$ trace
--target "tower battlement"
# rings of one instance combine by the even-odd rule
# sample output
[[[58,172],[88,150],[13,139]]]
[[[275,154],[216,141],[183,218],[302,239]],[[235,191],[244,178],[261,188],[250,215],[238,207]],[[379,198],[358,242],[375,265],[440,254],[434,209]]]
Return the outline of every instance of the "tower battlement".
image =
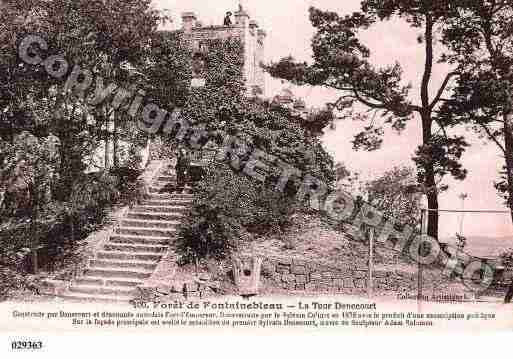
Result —
[[[266,36],[266,32],[262,29],[260,29],[258,23],[250,18],[249,14],[244,9],[241,8],[233,14],[234,22],[230,25],[202,26],[194,12],[184,12],[182,15],[182,27],[181,31],[184,37],[189,43],[194,52],[199,52],[203,51],[202,47],[204,40],[236,38],[240,40],[244,49],[244,65],[243,72],[246,85],[249,94],[256,94],[263,93],[265,88],[264,72],[260,65],[264,60],[264,43]]]

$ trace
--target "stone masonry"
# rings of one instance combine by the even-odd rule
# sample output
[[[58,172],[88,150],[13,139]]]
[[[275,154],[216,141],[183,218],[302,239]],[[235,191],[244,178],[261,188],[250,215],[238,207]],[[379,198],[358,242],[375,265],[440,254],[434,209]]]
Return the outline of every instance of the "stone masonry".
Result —
[[[260,63],[264,62],[264,41],[267,35],[265,31],[261,29],[256,21],[251,19],[249,14],[242,8],[234,13],[235,20],[233,25],[229,26],[215,25],[217,26],[203,26],[197,20],[196,14],[192,12],[186,12],[182,14],[182,29],[180,30],[184,38],[190,45],[194,53],[200,53],[209,49],[204,48],[204,41],[211,39],[221,39],[236,38],[240,40],[244,48],[244,68],[243,70],[246,86],[249,93],[258,92],[263,93],[265,89],[264,76],[264,70],[260,67]]]
[[[368,268],[366,263],[355,263],[350,266],[326,262],[321,260],[315,261],[308,261],[287,257],[264,256],[262,267],[262,276],[271,282],[273,287],[289,290],[295,290],[319,293],[332,293],[365,294],[367,287]],[[374,290],[382,292],[410,292],[417,290],[417,277],[415,273],[394,269],[376,269],[374,273]],[[425,284],[433,287],[433,281],[437,281],[436,276],[428,272],[424,274],[428,279]],[[438,281],[442,282],[441,276]]]

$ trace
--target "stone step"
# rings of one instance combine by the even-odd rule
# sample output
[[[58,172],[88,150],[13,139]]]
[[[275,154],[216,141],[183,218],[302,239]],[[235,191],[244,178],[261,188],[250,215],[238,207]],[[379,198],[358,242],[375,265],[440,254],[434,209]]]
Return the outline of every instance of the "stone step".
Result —
[[[175,176],[177,175],[165,175],[161,174],[156,177],[155,181],[162,182],[175,182],[177,177]]]
[[[176,234],[176,228],[152,228],[130,227],[120,227],[116,229],[116,234],[131,236],[143,236],[162,237],[166,237],[173,238]]]
[[[151,180],[150,185],[160,187],[168,185],[175,185],[177,182],[177,177],[175,176],[170,176],[166,177],[158,177]],[[186,187],[190,187],[190,183],[185,183]]]
[[[144,283],[144,281],[139,279],[131,278],[123,278],[125,277],[114,278],[110,277],[110,278],[99,277],[89,276],[84,276],[78,278],[74,280],[74,283],[78,285],[90,285],[113,286],[117,286],[130,287],[135,288],[135,287]]]
[[[166,212],[162,213],[156,212],[150,212],[134,211],[136,210],[128,212],[125,218],[130,219],[149,220],[153,220],[160,221],[158,220],[170,221],[182,219],[185,216],[181,213],[173,212]]]
[[[163,255],[164,254],[143,253],[132,252],[126,253],[128,252],[114,251],[99,251],[96,256],[97,259],[124,260],[147,261],[151,262],[160,261]]]
[[[94,294],[106,295],[110,295],[118,297],[120,296],[127,297],[132,297],[136,295],[138,291],[134,287],[116,286],[108,286],[110,287],[95,285],[82,285],[74,284],[69,287],[68,291],[71,293]]]
[[[147,199],[142,201],[140,205],[147,206],[183,206],[183,207],[192,205],[192,199],[179,200],[173,199],[156,199],[150,200],[152,199]]]
[[[175,193],[176,189],[176,185],[174,184],[168,184],[164,186],[160,186],[152,185],[148,186],[148,192],[150,195],[157,194],[171,194]],[[176,193],[179,194],[181,193]]]
[[[168,185],[161,187],[155,186],[153,185],[148,187],[148,190],[150,194],[173,194],[175,190],[176,186],[177,185],[172,184],[168,184]]]
[[[121,226],[124,227],[148,228],[155,228],[174,229],[182,222],[174,220],[146,220],[142,219],[138,220],[134,219],[125,219],[121,221]]]
[[[102,259],[91,259],[90,262],[90,268],[120,268],[125,269],[146,270],[153,271],[157,267],[158,261],[137,261],[133,260],[129,261],[124,260]]]
[[[130,253],[161,253],[165,252],[168,248],[168,246],[160,245],[133,244],[120,244],[108,243],[104,245],[104,251],[112,251]]]
[[[83,276],[84,277],[80,277],[73,280],[72,284],[81,285],[93,285],[102,286],[106,283],[105,282],[104,278],[91,277]]]
[[[168,193],[152,193],[148,196],[147,200],[156,200],[160,201],[165,200],[187,200],[192,201],[194,196],[193,194],[183,194],[172,193],[174,194]]]
[[[91,267],[85,270],[85,275],[88,276],[102,277],[106,279],[110,277],[112,281],[112,279],[121,277],[131,279],[136,279],[143,280],[149,278],[154,271],[148,270],[125,269],[121,268],[107,268],[109,267],[101,268]]]
[[[150,184],[152,186],[159,187],[161,188],[167,186],[172,186],[176,185],[176,179],[168,180],[162,180],[157,178],[153,180],[152,180]],[[171,178],[170,176],[169,178]]]
[[[188,206],[182,205],[183,206],[177,205],[165,206],[157,205],[153,206],[147,205],[138,205],[132,209],[130,213],[165,213],[178,214],[182,214],[190,210]]]
[[[167,245],[171,242],[169,237],[161,237],[139,236],[129,236],[115,235],[110,238],[108,243],[123,244],[138,244],[161,245]]]

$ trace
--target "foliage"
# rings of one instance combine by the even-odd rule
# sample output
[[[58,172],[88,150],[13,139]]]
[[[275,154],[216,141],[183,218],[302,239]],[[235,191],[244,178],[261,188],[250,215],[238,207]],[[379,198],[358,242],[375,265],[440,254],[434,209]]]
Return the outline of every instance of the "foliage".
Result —
[[[116,170],[109,174],[102,169],[96,174],[87,174],[86,169],[92,167],[95,152],[105,139],[114,139],[115,151],[124,150],[118,141],[129,142],[128,154],[132,156],[136,149],[146,143],[147,135],[140,132],[133,121],[123,121],[108,97],[103,105],[93,106],[90,101],[76,93],[63,93],[66,78],[56,79],[48,75],[43,67],[25,64],[18,56],[18,45],[27,34],[42,36],[48,44],[49,49],[41,53],[42,58],[57,54],[69,61],[70,70],[75,64],[92,71],[93,77],[102,76],[105,87],[111,82],[128,89],[145,85],[149,78],[157,76],[154,65],[168,65],[173,53],[186,53],[178,41],[166,41],[165,50],[171,51],[165,56],[157,50],[163,48],[157,29],[167,18],[153,8],[150,0],[49,0],[8,0],[0,13],[0,166],[1,221],[0,246],[6,250],[0,253],[0,260],[10,273],[30,271],[23,261],[27,251],[38,247],[41,258],[51,259],[48,264],[55,264],[75,251],[87,234],[103,223],[106,210],[113,202],[137,200],[141,193],[140,183],[133,179],[138,177],[140,159],[133,156],[130,161],[117,161],[123,155],[116,152]],[[160,87],[171,93],[181,84],[168,76],[161,79]],[[109,122],[113,124],[114,131],[105,131]],[[181,74],[176,64],[168,67]],[[2,288],[9,289],[8,281],[2,282]],[[151,93],[152,98],[164,95]]]
[[[203,180],[198,184],[195,202],[197,202],[181,233],[180,248],[184,259],[189,258],[192,252],[200,258],[209,256],[222,257],[238,246],[245,234],[263,234],[271,231],[278,232],[288,224],[290,215],[297,209],[298,205],[293,199],[284,194],[274,191],[262,184],[256,184],[252,178],[236,173],[226,164],[220,164],[208,168]]]
[[[73,258],[80,249],[83,240],[93,231],[104,225],[108,207],[119,195],[114,177],[92,175],[76,183],[72,190],[69,202],[50,202],[37,211],[37,218],[19,216],[4,217],[0,226],[0,275],[10,276],[0,286],[0,297],[16,289],[30,289],[31,285],[30,281],[25,280],[28,273],[34,270],[29,260],[29,254],[36,250],[38,254],[38,262],[40,269],[51,271],[59,269],[61,264],[69,258]]]
[[[466,247],[467,242],[467,238],[464,236],[458,233],[456,233],[456,239],[457,243],[456,244],[457,248],[461,251]]]
[[[406,167],[395,167],[391,170],[387,171],[381,176],[373,180],[366,182],[363,186],[363,190],[367,200],[373,207],[383,211],[386,217],[395,219],[398,224],[404,225],[406,224],[414,226],[417,224],[420,216],[420,194],[418,185],[415,176],[415,172],[412,168]]]
[[[14,226],[12,224],[9,229],[7,224],[3,223],[0,226],[0,300],[5,299],[11,291],[17,290],[25,288],[27,284],[25,280],[27,271],[24,267],[24,260],[29,252],[29,246],[27,233],[28,231],[26,224],[17,231],[13,231]]]
[[[142,145],[146,142],[147,135],[138,130],[135,121],[124,121],[120,112],[128,104],[123,102],[118,110],[110,104],[113,95],[108,96],[102,105],[91,103],[92,97],[82,98],[82,94],[63,91],[66,78],[56,79],[46,74],[44,68],[23,63],[17,56],[17,47],[26,34],[36,34],[43,37],[48,44],[50,50],[43,52],[42,57],[57,53],[68,61],[71,69],[75,64],[91,71],[94,79],[102,78],[105,87],[111,83],[133,91],[158,77],[160,88],[176,95],[175,84],[179,87],[178,80],[161,75],[164,68],[170,73],[179,74],[185,72],[169,64],[174,54],[179,55],[181,47],[177,41],[159,41],[162,37],[157,31],[159,25],[168,19],[152,7],[151,1],[128,0],[89,1],[54,0],[48,1],[36,0],[30,1],[26,0],[15,3],[10,1],[0,15],[6,25],[2,34],[7,41],[0,53],[8,61],[2,62],[4,78],[0,83],[5,84],[2,93],[10,96],[2,97],[5,102],[0,103],[0,112],[3,116],[1,138],[12,141],[13,134],[24,128],[38,137],[40,132],[53,134],[59,138],[61,146],[60,187],[61,200],[65,200],[73,183],[74,179],[94,164],[92,155],[104,140],[114,139],[115,165],[117,165],[119,141]],[[149,88],[149,96],[155,101],[156,94]],[[114,131],[104,131],[111,123]],[[95,85],[94,81],[90,88],[94,94]],[[155,73],[158,65],[161,73]],[[158,56],[166,60],[158,61]],[[160,51],[169,51],[165,55]],[[177,56],[175,62],[182,59]]]
[[[446,123],[465,122],[481,137],[493,142],[504,156],[505,162],[504,171],[495,186],[499,193],[504,196],[509,207],[513,208],[513,102],[511,95],[513,88],[513,74],[511,70],[513,63],[513,56],[511,44],[513,39],[512,26],[513,3],[506,1],[460,1],[460,12],[443,26],[443,44],[449,49],[444,56],[444,61],[453,64],[460,75],[451,97],[446,101],[441,109],[441,115]]]
[[[54,137],[40,140],[25,131],[16,136],[13,144],[4,144],[2,179],[6,192],[4,204],[6,206],[5,211],[12,214],[16,213],[36,219],[39,211],[44,209],[51,201],[51,192],[58,179],[57,167],[59,163],[57,152],[58,143]]]
[[[361,2],[361,11],[343,16],[333,12],[310,8],[310,19],[317,32],[312,40],[313,64],[295,62],[291,56],[265,67],[273,77],[285,79],[300,85],[326,86],[340,91],[340,98],[330,105],[340,119],[351,118],[368,123],[353,141],[354,149],[375,150],[382,145],[383,126],[387,125],[400,133],[410,121],[417,121],[422,129],[421,145],[414,156],[420,174],[418,179],[428,197],[430,208],[438,209],[438,192],[446,187],[439,182],[447,173],[458,179],[464,178],[466,174],[459,161],[467,144],[462,137],[452,137],[446,130],[455,123],[447,123],[436,115],[449,81],[456,74],[449,72],[435,96],[430,97],[430,85],[435,58],[434,49],[439,42],[435,35],[436,29],[457,12],[451,1],[382,1],[366,0]],[[401,66],[397,63],[386,67],[378,68],[371,63],[371,52],[360,39],[359,33],[382,21],[401,19],[414,28],[423,30],[422,44],[425,52],[425,65],[421,74],[422,80],[420,87],[421,99],[419,104],[413,104],[409,97],[410,85],[404,85]],[[438,238],[438,216],[434,212],[429,215],[428,233],[434,238]]]
[[[191,260],[193,254],[199,257],[225,255],[240,243],[242,237],[264,231],[276,231],[287,225],[290,214],[302,205],[293,199],[298,187],[290,184],[284,194],[275,190],[274,185],[282,174],[277,160],[286,163],[331,185],[335,178],[332,158],[322,147],[320,140],[307,129],[286,109],[274,107],[267,103],[246,98],[242,74],[243,58],[242,46],[238,40],[229,39],[225,41],[215,40],[208,41],[208,51],[204,54],[207,69],[205,87],[192,89],[183,110],[195,128],[205,130],[208,135],[202,140],[222,147],[227,136],[234,136],[248,147],[240,153],[240,163],[246,163],[252,150],[257,149],[275,157],[274,165],[270,165],[265,184],[243,174],[240,167],[222,163],[209,168],[197,187],[198,196],[191,216],[180,232],[179,248],[184,261]]]
[[[329,126],[334,129],[335,124],[334,122],[335,118],[332,110],[327,107],[323,108],[317,108],[309,110],[308,113],[304,114],[296,115],[292,112],[289,116],[294,116],[296,120],[301,127],[306,130],[309,135],[316,137],[322,136],[324,134],[324,130]]]
[[[69,200],[68,205],[70,212],[83,217],[83,222],[99,223],[103,218],[106,210],[112,203],[116,203],[120,195],[118,188],[119,177],[103,172],[98,173],[93,173],[85,177],[78,179],[73,186]]]
[[[116,191],[119,196],[116,198],[116,202],[130,205],[141,203],[145,195],[145,184],[139,177],[142,172],[140,169],[128,166],[126,167],[117,167],[110,171],[110,175],[115,177],[115,187]]]
[[[505,267],[507,271],[508,271],[513,269],[513,248],[509,248],[504,250],[503,250],[500,255],[500,257],[502,261],[502,263]]]
[[[209,247],[215,254],[226,253],[238,243],[240,237],[246,232],[255,233],[263,231],[279,231],[287,225],[289,216],[303,204],[295,201],[294,196],[298,188],[290,184],[284,193],[275,190],[274,185],[282,175],[280,166],[270,165],[265,183],[261,183],[224,163],[210,168],[204,178],[197,186],[198,195],[192,221],[188,223],[181,235],[184,241],[191,249],[209,242],[218,243]],[[307,136],[305,131],[291,118],[288,119],[280,113],[270,109],[256,108],[250,104],[246,104],[246,112],[238,111],[227,126],[218,131],[215,139],[220,146],[225,135],[235,134],[251,148],[257,148],[293,166],[322,180],[330,186],[334,180],[333,162],[330,156],[326,153],[317,139]],[[214,230],[218,231],[211,240],[198,236],[201,232],[206,236]],[[200,256],[206,254],[204,246],[193,251]],[[243,163],[249,159],[249,153],[241,155],[240,159]],[[225,239],[225,246],[219,245],[219,239],[223,235]],[[227,223],[221,225],[222,220]],[[203,232],[197,228],[204,228]]]
[[[360,174],[359,173],[348,168],[345,163],[337,162],[335,166],[336,179],[337,183],[337,187],[340,187],[347,191],[351,191],[351,192],[360,190],[356,188],[360,180],[359,179]]]
[[[74,248],[87,231],[102,221],[107,205],[119,200],[121,191],[141,193],[137,183],[124,187],[126,179],[135,178],[135,163],[123,163],[119,154],[121,140],[132,144],[131,150],[146,143],[148,135],[139,130],[135,121],[123,121],[122,112],[127,109],[127,103],[122,103],[118,109],[111,105],[109,98],[99,106],[79,93],[64,92],[64,81],[49,77],[43,68],[25,64],[17,57],[17,46],[27,33],[42,35],[50,48],[42,55],[60,54],[74,65],[90,70],[94,78],[103,78],[105,88],[110,83],[129,89],[132,98],[138,88],[145,89],[146,100],[169,110],[177,106],[181,107],[195,129],[202,129],[213,135],[209,139],[221,146],[226,136],[235,134],[252,149],[257,148],[331,185],[334,179],[332,159],[323,149],[318,138],[287,111],[272,108],[267,104],[246,99],[242,67],[244,59],[241,43],[233,39],[208,41],[205,57],[207,68],[205,88],[189,89],[192,55],[178,33],[159,33],[156,28],[167,18],[152,8],[149,0],[111,0],[103,1],[77,0],[23,0],[18,2],[10,1],[0,16],[4,24],[0,52],[0,78],[2,127],[0,131],[0,146],[11,146],[17,134],[25,130],[40,140],[52,135],[58,139],[55,183],[50,186],[48,202],[38,210],[31,223],[32,230],[44,221],[38,217],[54,208],[49,227],[60,229],[59,239],[50,243],[54,232],[40,230],[40,239],[46,249],[53,248],[56,256],[66,252],[69,244]],[[284,225],[287,215],[293,208],[293,184],[285,194],[279,193],[252,179],[240,176],[239,170],[221,166],[202,181],[204,198],[196,203],[194,210],[197,214],[182,231],[184,257],[189,257],[192,249],[197,256],[220,255],[235,244],[243,233],[258,228],[273,228]],[[110,139],[114,140],[115,170],[86,175],[85,170],[94,164],[93,155],[98,146]],[[224,208],[211,207],[206,200],[217,195],[218,201],[230,199]],[[164,142],[173,143],[174,132],[165,137],[162,131],[153,135],[163,137]],[[281,173],[278,168],[273,168],[268,180],[277,179]],[[239,183],[238,190],[231,189],[232,183]],[[247,160],[249,152],[241,159]],[[322,113],[323,121],[328,117]]]

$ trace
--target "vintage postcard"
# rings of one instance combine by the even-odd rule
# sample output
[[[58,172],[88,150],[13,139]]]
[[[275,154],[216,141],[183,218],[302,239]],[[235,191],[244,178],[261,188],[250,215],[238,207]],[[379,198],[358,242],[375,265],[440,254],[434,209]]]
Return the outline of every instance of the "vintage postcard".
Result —
[[[263,333],[372,333],[511,332],[513,328],[513,165],[513,1],[314,0],[310,1],[154,0],[2,0],[0,10],[0,333],[9,337],[9,353],[45,350],[44,334],[78,333],[123,335],[212,332]]]

